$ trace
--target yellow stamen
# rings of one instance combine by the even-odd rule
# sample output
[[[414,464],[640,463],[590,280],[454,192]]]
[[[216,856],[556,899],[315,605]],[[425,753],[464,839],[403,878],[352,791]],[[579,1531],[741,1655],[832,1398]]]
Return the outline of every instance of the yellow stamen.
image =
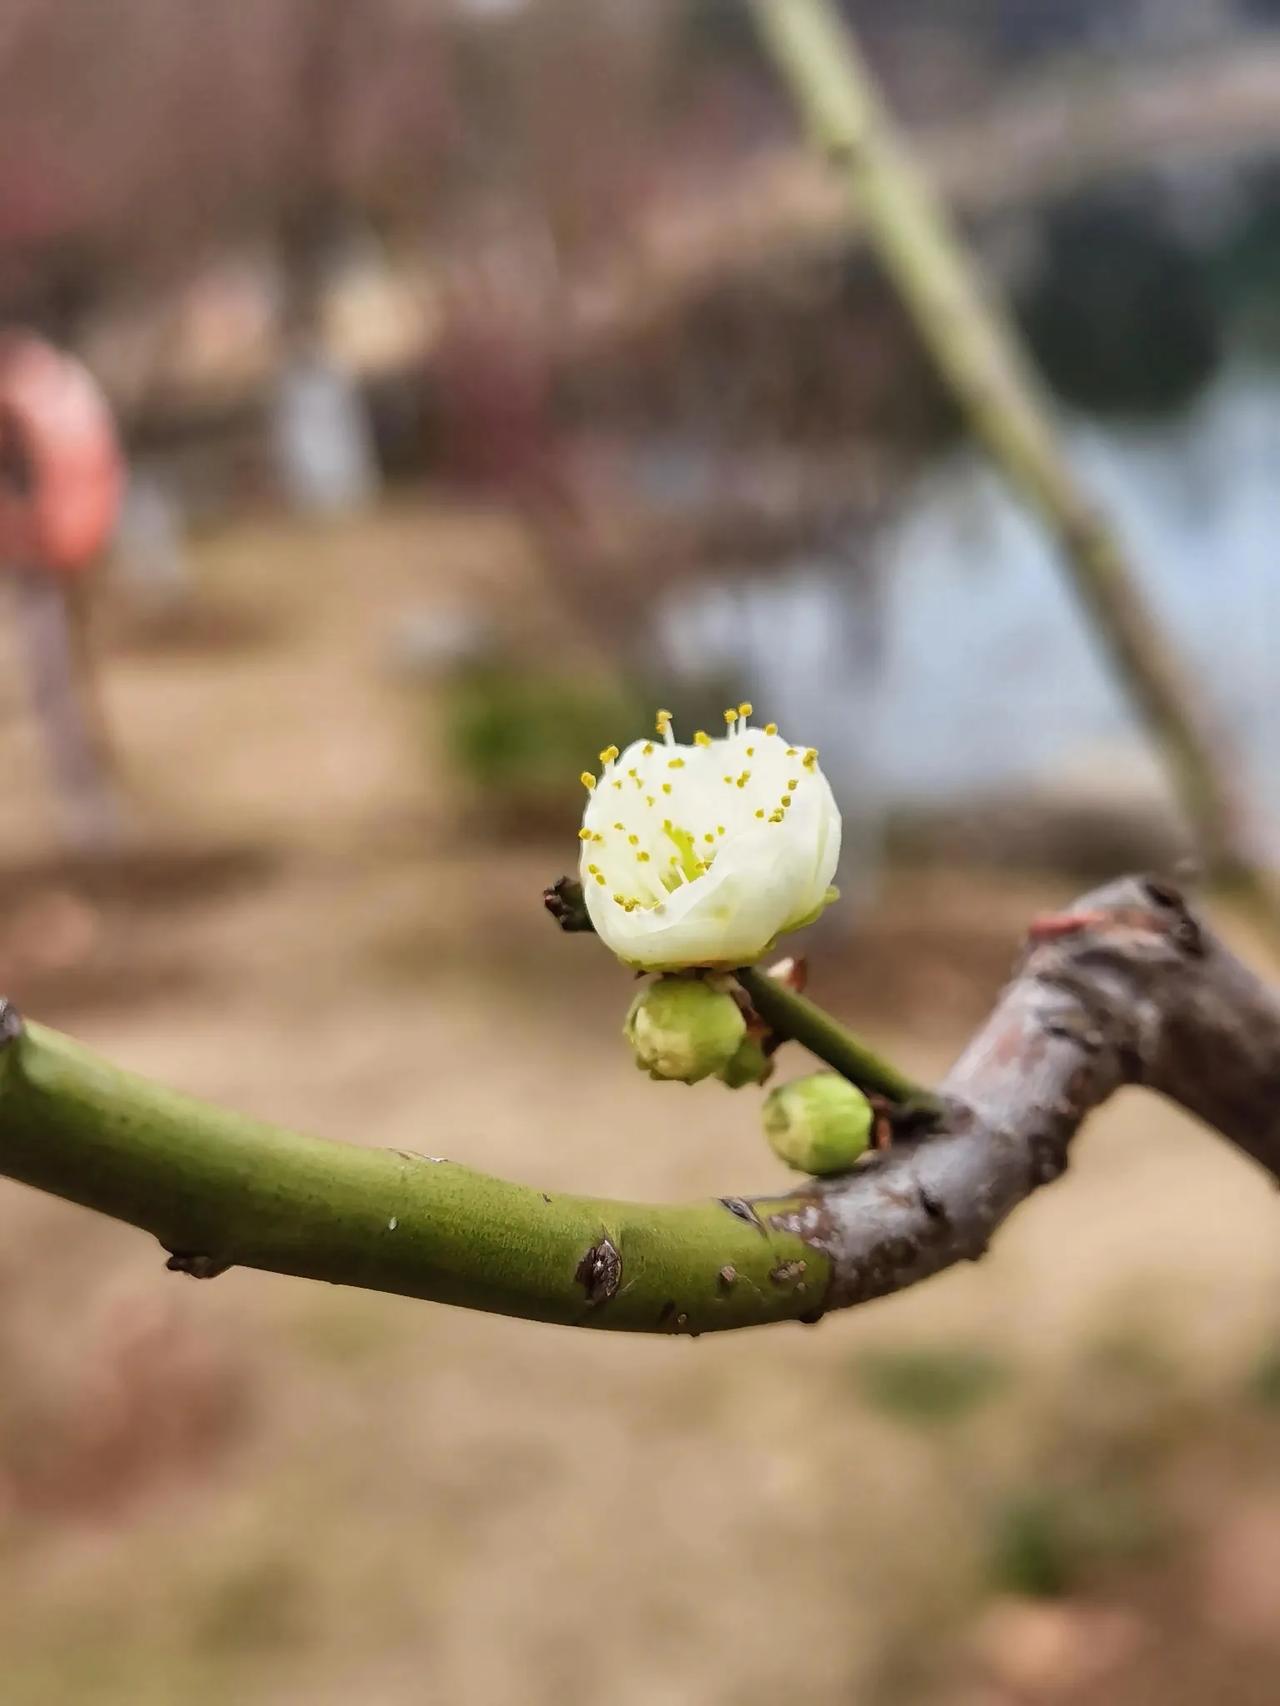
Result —
[[[741,717],[745,719],[750,717],[753,712],[753,705],[749,702],[744,701],[738,705],[738,712]]]
[[[652,809],[655,804],[655,797],[646,795],[645,798],[647,807]]]
[[[790,794],[786,794],[781,797],[780,805],[784,808],[789,807],[792,803],[792,797]]]
[[[661,786],[661,791],[665,794],[671,795],[672,791],[672,785],[669,783],[663,783]]]
[[[677,769],[685,767],[685,761],[681,758],[678,758],[668,761],[668,768],[673,769]]]
[[[723,712],[725,723],[731,726],[737,721],[738,713],[735,709],[729,708]]]
[[[791,757],[797,756],[800,750],[792,746],[786,747],[786,756]]]
[[[697,730],[694,736],[694,743],[701,747],[708,747],[711,743],[710,737],[704,730]]]
[[[600,886],[606,886],[606,880],[602,873],[596,873],[595,880]]]
[[[633,833],[628,836],[628,843],[633,846],[638,846],[639,842],[639,836]]]
[[[799,786],[799,778],[789,779],[787,784],[788,790],[793,790]]]
[[[758,819],[764,819],[765,815],[764,809],[760,808],[755,811],[755,817]]]
[[[592,790],[596,784],[596,778],[591,772],[583,771],[580,775],[580,780],[583,786],[588,790]]]
[[[619,748],[615,745],[609,745],[599,753],[599,757],[602,764],[606,765],[619,756]]]
[[[637,854],[637,862],[650,862],[651,856],[647,851],[642,851]]]
[[[580,841],[586,842],[591,840],[593,832],[585,828],[579,830],[578,837]]]
[[[751,757],[755,756],[755,750],[754,746],[747,746],[745,749],[746,756]]]
[[[646,742],[643,747],[643,755],[650,756],[654,753],[655,749],[654,743],[650,742]]]
[[[617,780],[614,780],[611,785],[616,790],[620,791],[623,785],[621,779]]]
[[[774,723],[769,723],[765,725],[765,732],[767,736],[776,736],[778,732],[778,726]]]
[[[714,844],[715,836],[713,833],[705,833],[703,838],[706,843],[710,844]]]

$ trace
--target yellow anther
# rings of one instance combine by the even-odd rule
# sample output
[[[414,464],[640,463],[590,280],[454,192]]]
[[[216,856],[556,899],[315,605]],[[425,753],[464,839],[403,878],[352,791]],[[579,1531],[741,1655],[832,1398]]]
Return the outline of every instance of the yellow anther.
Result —
[[[609,745],[600,752],[599,756],[601,763],[606,765],[619,756],[619,748],[615,745]]]
[[[656,728],[660,734],[672,720],[672,714],[669,710],[663,709],[659,709],[656,714]]]
[[[620,893],[615,893],[612,898],[617,905],[625,905],[625,897]]]
[[[725,825],[718,825],[716,833],[720,836],[723,836],[727,833]]]
[[[704,730],[697,730],[694,736],[694,743],[701,747],[708,747],[711,743],[710,737]]]
[[[628,836],[628,843],[633,846],[638,846],[639,842],[639,836],[633,833]]]
[[[706,843],[713,844],[715,840],[715,835],[712,833],[705,833],[703,838]]]
[[[757,808],[754,815],[758,819],[764,819],[765,813],[762,808]]]
[[[799,778],[793,778],[788,780],[787,786],[789,790],[793,790],[799,786]]]
[[[731,775],[725,774],[722,779],[726,785],[731,785],[733,781],[733,777]]]
[[[672,792],[672,785],[669,783],[664,783],[661,785],[662,793],[670,795]]]
[[[652,808],[655,804],[655,797],[646,795],[645,798],[647,808]]]
[[[678,758],[668,761],[668,768],[672,769],[676,769],[685,767],[685,761],[681,758]]]
[[[594,788],[597,780],[593,774],[584,770],[580,775],[580,780],[582,784],[586,789],[590,790]]]
[[[635,767],[630,767],[627,772],[627,776],[631,778],[636,778],[638,775],[638,769]]]
[[[580,841],[586,842],[592,839],[593,832],[585,828],[579,830],[578,837]]]
[[[614,830],[621,831],[625,830],[625,824],[621,821],[615,821],[612,826]]]
[[[622,788],[622,781],[620,780],[614,780],[611,785],[616,790],[620,791]]]
[[[769,821],[772,823],[782,823],[784,814],[781,810],[776,810],[770,814]]]
[[[772,722],[765,725],[764,733],[768,736],[776,736],[778,732],[778,728],[777,724]]]
[[[644,756],[650,756],[654,753],[655,747],[653,742],[646,742],[643,747],[642,750]]]
[[[597,875],[599,871],[599,867],[596,864],[592,863],[587,866],[589,874]]]
[[[780,804],[784,809],[790,806],[792,802],[792,796],[789,794],[784,794],[781,798]]]
[[[737,721],[738,713],[736,709],[730,708],[725,710],[723,714],[726,724],[732,725]]]
[[[738,712],[741,717],[745,719],[750,717],[753,712],[753,706],[750,702],[744,701],[738,705]]]
[[[650,862],[651,856],[647,851],[640,851],[637,855],[638,862]]]
[[[606,886],[606,879],[602,873],[597,872],[595,875],[595,881],[601,886]]]
[[[747,746],[745,749],[746,756],[751,757],[755,755],[755,746]]]
[[[800,750],[792,746],[786,747],[786,756],[791,757],[798,756]]]

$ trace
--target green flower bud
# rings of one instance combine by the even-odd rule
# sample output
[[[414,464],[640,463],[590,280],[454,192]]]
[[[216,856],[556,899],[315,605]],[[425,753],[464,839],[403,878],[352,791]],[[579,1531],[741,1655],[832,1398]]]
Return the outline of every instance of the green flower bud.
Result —
[[[646,986],[635,998],[623,1029],[634,1050],[638,1066],[653,1078],[693,1083],[723,1070],[733,1058],[745,1036],[747,1022],[733,997],[703,978],[663,976]]]
[[[873,1124],[873,1110],[865,1095],[843,1077],[833,1073],[823,1073],[796,1080],[773,1089],[764,1103],[763,1116],[767,1140],[774,1153],[790,1168],[823,1176],[848,1170],[868,1148]]]
[[[750,1085],[761,1085],[772,1075],[775,1063],[772,1057],[766,1055],[759,1041],[748,1034],[743,1039],[732,1058],[717,1075],[728,1087],[735,1089]]]

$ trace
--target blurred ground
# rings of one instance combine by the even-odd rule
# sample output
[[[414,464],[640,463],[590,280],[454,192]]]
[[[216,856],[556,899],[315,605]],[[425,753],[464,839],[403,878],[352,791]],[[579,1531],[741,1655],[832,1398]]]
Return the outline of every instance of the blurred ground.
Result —
[[[1088,1129],[1068,1177],[1018,1215],[984,1263],[815,1330],[787,1329],[695,1342],[611,1340],[236,1271],[206,1286],[166,1276],[161,1252],[140,1235],[6,1185],[0,1192],[0,1623],[6,1706],[317,1705],[609,1701],[611,1706],[759,1706],[784,1698],[855,1705],[1273,1702],[1280,1649],[1280,1359],[1280,1254],[1274,1194],[1246,1164],[1155,1101],[1126,1097]],[[463,831],[418,701],[383,667],[396,605],[452,610],[462,580],[501,601],[535,570],[500,524],[433,507],[347,527],[240,530],[200,549],[197,610],[160,636],[117,615],[105,625],[104,699],[146,830],[146,849],[88,875],[53,861],[44,778],[8,656],[0,668],[0,975],[21,1005],[136,1069],[263,1116],[373,1143],[419,1147],[549,1186],[649,1197],[777,1187],[781,1172],[755,1136],[751,1096],[653,1086],[636,1074],[617,1038],[627,980],[590,945],[557,938],[537,897],[574,850],[493,847]],[[814,987],[917,1073],[938,1073],[992,998],[1031,910],[1066,895],[1069,884],[940,872],[892,876],[880,910],[815,968]]]

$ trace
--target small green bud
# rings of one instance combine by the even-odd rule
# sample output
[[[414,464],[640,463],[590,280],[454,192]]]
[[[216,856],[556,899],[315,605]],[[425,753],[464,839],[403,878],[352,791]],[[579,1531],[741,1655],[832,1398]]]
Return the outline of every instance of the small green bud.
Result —
[[[785,1164],[797,1170],[818,1175],[838,1173],[851,1167],[869,1147],[874,1112],[864,1093],[835,1073],[820,1073],[774,1088],[765,1101],[763,1114],[766,1136],[772,1150]]]
[[[747,1032],[745,1018],[733,997],[703,977],[662,976],[645,987],[633,1001],[624,1029],[640,1067],[653,1078],[693,1083],[723,1070],[734,1057]]]
[[[751,1085],[762,1085],[772,1074],[775,1063],[771,1056],[766,1055],[759,1041],[750,1035],[746,1035],[731,1059],[718,1073],[719,1078],[730,1088],[736,1089]]]

